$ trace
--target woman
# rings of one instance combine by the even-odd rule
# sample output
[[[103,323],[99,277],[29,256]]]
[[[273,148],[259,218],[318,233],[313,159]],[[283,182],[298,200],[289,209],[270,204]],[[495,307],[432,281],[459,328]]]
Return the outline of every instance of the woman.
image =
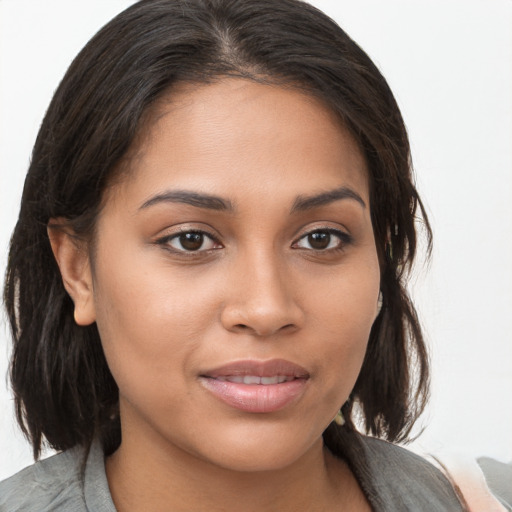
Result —
[[[422,208],[411,177],[408,141],[400,114],[386,82],[365,54],[330,20],[310,6],[294,1],[191,1],[147,0],[134,5],[102,29],[75,59],[54,97],[37,138],[11,249],[4,295],[15,341],[12,374],[19,421],[32,442],[37,458],[43,438],[62,453],[0,484],[0,503],[8,510],[229,510],[242,507],[246,510],[464,510],[462,502],[445,476],[424,460],[390,444],[358,434],[354,422],[359,413],[363,430],[388,441],[405,440],[427,397],[428,367],[421,329],[404,287],[404,275],[415,258],[415,213]]]

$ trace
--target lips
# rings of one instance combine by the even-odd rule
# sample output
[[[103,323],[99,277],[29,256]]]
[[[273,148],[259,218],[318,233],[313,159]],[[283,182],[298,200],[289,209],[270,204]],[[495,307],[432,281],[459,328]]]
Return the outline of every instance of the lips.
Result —
[[[308,372],[300,366],[285,360],[277,360],[263,361],[239,361],[214,369],[203,372],[200,376],[200,383],[217,398],[226,404],[241,411],[253,413],[266,413],[280,410],[298,399],[304,392],[309,376]]]
[[[263,385],[280,384],[289,381],[294,380],[294,377],[279,375],[268,377],[261,377],[254,375],[236,375],[232,376],[223,376],[217,377],[218,380],[235,383],[238,383],[250,385]]]

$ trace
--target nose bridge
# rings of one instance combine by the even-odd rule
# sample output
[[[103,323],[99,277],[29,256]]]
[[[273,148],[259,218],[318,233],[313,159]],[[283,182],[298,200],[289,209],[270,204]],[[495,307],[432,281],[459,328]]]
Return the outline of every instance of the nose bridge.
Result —
[[[272,247],[260,248],[243,251],[236,264],[236,269],[232,276],[230,300],[225,305],[223,313],[223,322],[226,328],[233,330],[249,330],[260,336],[267,336],[275,333],[285,328],[289,329],[301,327],[302,312],[294,294],[293,285],[288,278],[286,263],[280,255]]]

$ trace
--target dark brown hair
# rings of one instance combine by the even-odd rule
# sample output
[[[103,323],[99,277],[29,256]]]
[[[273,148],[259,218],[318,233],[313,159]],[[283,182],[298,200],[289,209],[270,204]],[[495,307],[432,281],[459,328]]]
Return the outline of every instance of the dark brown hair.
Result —
[[[11,372],[18,422],[32,443],[36,459],[44,441],[57,450],[88,444],[99,435],[108,454],[120,444],[118,390],[107,365],[96,326],[78,327],[73,318],[73,304],[65,289],[48,241],[47,224],[52,217],[65,217],[78,235],[88,236],[93,232],[103,193],[136,137],[149,108],[177,82],[210,82],[229,75],[298,87],[319,98],[338,115],[360,145],[369,170],[372,221],[381,264],[382,309],[373,326],[363,367],[349,401],[343,406],[347,429],[354,429],[352,405],[359,404],[365,431],[390,440],[404,440],[424,407],[428,388],[428,361],[418,319],[404,287],[404,278],[415,257],[417,239],[415,218],[418,207],[422,211],[428,244],[432,235],[413,182],[408,139],[402,117],[386,81],[367,55],[328,17],[309,4],[293,0],[142,0],[124,11],[99,31],[76,57],[54,95],[39,132],[26,179],[19,218],[11,240],[4,295],[14,341]],[[327,445],[338,451],[334,423],[324,434]]]

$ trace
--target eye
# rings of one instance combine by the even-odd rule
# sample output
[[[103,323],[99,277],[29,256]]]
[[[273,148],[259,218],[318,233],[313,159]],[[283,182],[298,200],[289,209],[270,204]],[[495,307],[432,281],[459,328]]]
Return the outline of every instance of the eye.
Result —
[[[348,234],[338,230],[332,229],[317,229],[306,234],[299,239],[294,245],[294,247],[317,251],[323,251],[341,249],[351,241],[351,238]]]
[[[174,250],[180,252],[201,252],[219,248],[221,247],[220,243],[215,240],[212,236],[202,231],[183,231],[179,233],[159,239],[158,243],[164,245],[169,246]]]

